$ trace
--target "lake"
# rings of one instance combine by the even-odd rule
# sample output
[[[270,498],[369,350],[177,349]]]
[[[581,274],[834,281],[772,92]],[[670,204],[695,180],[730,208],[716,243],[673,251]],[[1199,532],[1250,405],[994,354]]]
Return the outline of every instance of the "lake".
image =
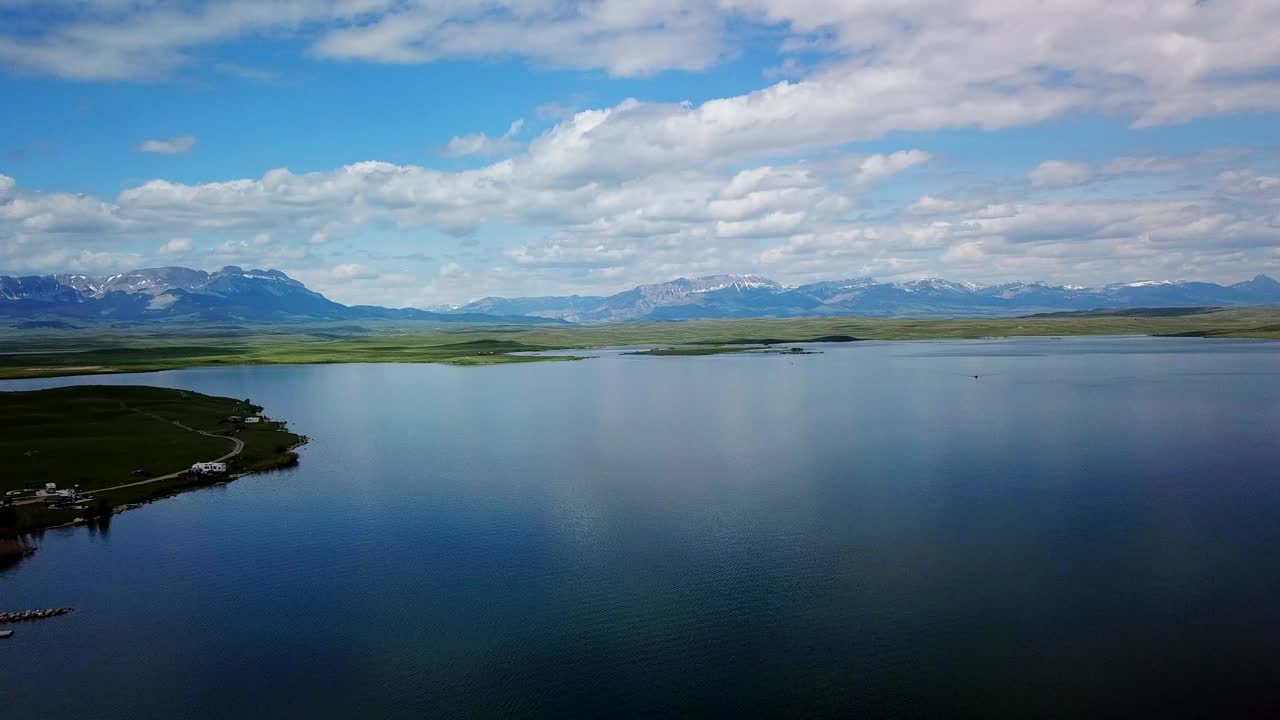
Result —
[[[0,713],[6,718],[595,716],[1057,716],[1189,713],[1244,699],[1276,704],[1280,630],[1280,342],[1188,339],[1079,338],[844,344],[807,356],[633,357],[608,350],[587,361],[462,368],[438,365],[350,365],[211,368],[147,374],[0,383],[6,391],[86,382],[150,384],[254,400],[310,438],[299,467],[165,499],[116,517],[107,531],[49,530],[34,558],[0,575],[0,609],[75,606],[68,617],[17,626],[16,637],[0,642]]]

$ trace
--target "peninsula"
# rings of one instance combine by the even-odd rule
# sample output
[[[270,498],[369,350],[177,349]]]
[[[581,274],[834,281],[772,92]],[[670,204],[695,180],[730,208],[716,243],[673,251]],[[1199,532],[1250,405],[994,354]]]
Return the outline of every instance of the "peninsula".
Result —
[[[191,391],[139,386],[77,386],[26,392],[0,392],[0,413],[5,431],[0,434],[0,501],[19,532],[72,522],[107,517],[122,505],[138,503],[253,472],[291,465],[298,460],[293,450],[306,439],[289,431],[283,421],[261,416],[262,408],[246,400],[207,396]],[[191,469],[198,463],[214,463],[201,472]]]

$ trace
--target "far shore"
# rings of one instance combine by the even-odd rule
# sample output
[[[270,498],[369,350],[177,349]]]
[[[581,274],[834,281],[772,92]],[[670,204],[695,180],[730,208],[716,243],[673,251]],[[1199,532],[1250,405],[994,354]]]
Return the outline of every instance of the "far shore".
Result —
[[[536,362],[560,362],[582,359],[571,354],[539,354],[552,351],[596,350],[609,347],[722,348],[718,351],[696,350],[654,354],[717,354],[755,345],[782,346],[808,343],[865,340],[918,340],[1137,335],[1179,337],[1280,339],[1280,308],[1169,308],[1000,318],[920,319],[851,317],[717,320],[579,327],[451,326],[398,322],[371,322],[363,324],[290,323],[236,326],[233,333],[227,326],[178,325],[26,330],[0,329],[0,380],[144,372],[213,366],[358,363],[440,363],[467,366]]]

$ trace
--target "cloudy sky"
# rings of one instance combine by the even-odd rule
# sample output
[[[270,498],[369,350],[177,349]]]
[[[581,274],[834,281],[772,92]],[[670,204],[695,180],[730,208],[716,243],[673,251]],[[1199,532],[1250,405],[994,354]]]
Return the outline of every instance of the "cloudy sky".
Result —
[[[719,272],[755,272],[788,283],[866,275],[893,281],[934,275],[964,281],[1042,280],[1066,284],[1178,278],[1233,281],[1280,269],[1280,6],[1276,0],[635,0],[222,0],[0,0],[0,273],[106,272],[157,265],[276,267],[341,301],[423,306],[491,295],[601,293],[641,283]]]

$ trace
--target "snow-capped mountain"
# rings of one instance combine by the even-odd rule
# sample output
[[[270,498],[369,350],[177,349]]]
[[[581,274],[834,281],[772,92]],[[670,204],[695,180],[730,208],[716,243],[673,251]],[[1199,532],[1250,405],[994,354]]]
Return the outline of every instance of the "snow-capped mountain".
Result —
[[[475,312],[496,308],[560,318],[579,323],[639,322],[721,318],[823,316],[896,316],[941,317],[1017,315],[1041,312],[1146,307],[1280,305],[1280,283],[1266,276],[1228,286],[1199,282],[1175,281],[1143,281],[1094,288],[1059,286],[1038,282],[1018,282],[990,285],[930,278],[898,283],[882,283],[868,277],[823,281],[791,288],[759,275],[717,275],[641,286],[606,297],[583,296],[505,299],[492,297],[463,306],[460,310]]]
[[[153,268],[100,277],[77,274],[20,277],[0,276],[0,318],[132,322],[155,320],[221,321],[340,320],[378,319],[520,324],[650,322],[722,318],[861,316],[946,317],[1027,315],[1032,313],[1130,308],[1280,305],[1280,282],[1264,275],[1232,285],[1190,281],[1140,281],[1093,288],[1020,282],[986,285],[931,278],[885,284],[868,277],[823,281],[790,288],[760,275],[716,275],[644,285],[609,296],[488,297],[457,308],[438,311],[343,305],[329,300],[278,270],[248,270],[232,266],[211,273],[183,268]]]
[[[93,277],[80,274],[75,275],[67,274],[53,276],[57,281],[74,288],[83,295],[94,298],[101,298],[112,292],[159,294],[178,288],[194,292],[209,281],[210,273],[179,267],[169,267],[137,270],[105,277]],[[239,270],[233,266],[223,270]]]
[[[584,302],[587,298],[576,298],[573,309],[558,316],[573,322],[588,323],[607,323],[639,320],[656,321],[686,319],[696,317],[756,317],[764,315],[796,315],[821,303],[812,298],[795,294],[777,282],[755,275],[714,275],[692,279],[680,278],[668,282],[641,286],[605,298],[592,298],[593,302]],[[463,310],[471,310],[473,305],[466,305]]]
[[[245,270],[233,265],[212,273],[178,267],[145,269],[101,277],[73,274],[22,277],[0,276],[0,317],[126,322],[175,319],[198,321],[360,320],[371,319],[426,320],[451,323],[468,322],[522,324],[559,323],[547,318],[501,317],[478,313],[452,314],[433,313],[410,308],[396,309],[368,306],[349,307],[332,301],[277,270]]]
[[[604,296],[585,296],[573,295],[567,296],[520,297],[514,298],[488,297],[460,306],[454,306],[440,312],[475,312],[498,315],[516,315],[564,319],[594,308],[604,300]]]

